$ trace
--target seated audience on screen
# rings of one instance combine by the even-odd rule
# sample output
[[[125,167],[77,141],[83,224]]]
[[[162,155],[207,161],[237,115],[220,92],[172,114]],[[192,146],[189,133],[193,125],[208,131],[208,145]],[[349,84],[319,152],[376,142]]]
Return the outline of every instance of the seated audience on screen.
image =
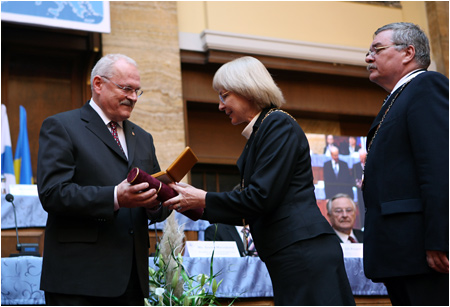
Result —
[[[324,148],[323,154],[328,155],[326,156],[331,156],[331,154],[330,149],[335,146],[334,140],[334,136],[332,135],[327,135],[326,138],[326,146]]]
[[[352,155],[356,153],[357,154],[359,149],[361,148],[357,143],[356,139],[353,135],[348,138],[348,142],[345,142],[341,143],[340,148],[340,154],[343,155]]]

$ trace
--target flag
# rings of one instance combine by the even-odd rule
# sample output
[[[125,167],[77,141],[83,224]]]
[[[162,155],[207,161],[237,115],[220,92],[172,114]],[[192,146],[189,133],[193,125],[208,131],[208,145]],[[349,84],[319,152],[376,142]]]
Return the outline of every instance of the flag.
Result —
[[[20,106],[20,121],[19,134],[16,147],[14,162],[14,169],[16,177],[16,184],[32,184],[32,172],[30,151],[28,139],[27,124],[27,117],[25,108],[22,106]]]
[[[2,103],[1,108],[1,162],[2,188],[2,190],[5,189],[4,192],[9,193],[9,184],[15,184],[13,157],[9,124],[6,110],[6,106]]]

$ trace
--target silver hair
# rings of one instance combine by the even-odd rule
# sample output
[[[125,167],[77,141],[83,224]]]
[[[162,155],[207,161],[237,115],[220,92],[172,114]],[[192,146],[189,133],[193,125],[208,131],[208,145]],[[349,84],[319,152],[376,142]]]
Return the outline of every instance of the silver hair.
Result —
[[[412,23],[400,22],[388,24],[378,29],[374,34],[375,36],[384,31],[391,30],[393,31],[392,38],[392,43],[402,45],[394,47],[398,50],[406,49],[405,48],[410,45],[414,46],[415,50],[415,60],[418,65],[422,68],[428,68],[431,62],[430,57],[430,48],[429,41],[426,35],[419,26]]]
[[[328,213],[331,214],[332,202],[337,199],[340,198],[345,198],[349,199],[352,204],[354,209],[356,210],[356,205],[351,197],[347,194],[341,193],[339,193],[334,196],[328,201],[326,206],[327,210]]]
[[[129,57],[125,55],[121,54],[107,54],[100,59],[96,64],[92,70],[90,79],[91,85],[91,89],[93,89],[93,80],[96,75],[103,76],[110,78],[114,76],[115,70],[114,64],[120,60],[124,60],[128,63],[138,68],[136,61]]]
[[[218,92],[221,90],[227,90],[244,97],[249,100],[252,101],[262,109],[273,105],[278,108],[286,102],[281,91],[275,83],[272,77],[266,68],[258,59],[248,56],[244,57],[238,58],[221,66],[214,76],[213,83],[213,88]]]

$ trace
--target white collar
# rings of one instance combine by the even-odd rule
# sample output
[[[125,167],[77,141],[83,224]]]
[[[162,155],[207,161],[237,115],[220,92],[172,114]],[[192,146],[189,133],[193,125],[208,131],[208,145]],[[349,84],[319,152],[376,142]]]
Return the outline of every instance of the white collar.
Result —
[[[106,125],[108,125],[110,122],[111,121],[106,115],[103,111],[93,99],[92,97],[89,103],[90,105],[93,108],[101,118],[105,124]],[[123,127],[123,122],[122,121],[117,123],[121,127]]]
[[[350,235],[344,233],[337,230],[333,228],[333,229],[340,238],[341,239],[343,243],[349,243],[350,241],[348,240],[349,236],[352,236],[355,240],[359,241],[358,240],[354,234],[353,230],[352,229]]]
[[[395,92],[398,88],[408,81],[414,78],[420,74],[424,72],[426,72],[426,70],[421,69],[417,69],[406,75],[398,81],[394,88],[391,92],[391,94]]]
[[[253,127],[256,121],[261,113],[260,111],[250,122],[244,129],[241,134],[247,139],[249,139],[253,131]]]

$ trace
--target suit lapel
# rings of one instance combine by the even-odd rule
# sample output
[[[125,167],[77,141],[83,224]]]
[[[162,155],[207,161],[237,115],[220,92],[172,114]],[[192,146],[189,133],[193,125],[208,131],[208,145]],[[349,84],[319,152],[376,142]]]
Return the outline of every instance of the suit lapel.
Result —
[[[372,124],[369,130],[367,144],[369,144],[371,139],[372,139],[374,133],[381,120],[389,105],[391,101],[395,96],[396,95],[391,94],[389,98],[389,99],[386,100],[382,106],[378,114]]]
[[[238,169],[240,170],[241,176],[244,179],[243,175],[246,162],[248,154],[248,152],[253,142],[255,135],[261,124],[262,120],[269,111],[272,108],[265,108],[267,109],[263,109],[260,115],[255,123],[253,127],[253,131],[248,141],[247,142],[243,152],[242,153],[237,162]]]
[[[115,152],[126,161],[126,157],[117,144],[114,139],[111,133],[98,114],[93,110],[91,106],[87,103],[82,107],[81,112],[81,120],[86,123],[86,128],[94,134],[106,145]]]
[[[421,69],[423,70],[418,70],[410,74],[411,75],[416,75],[411,78],[412,79],[407,80],[404,84],[395,90],[395,92],[391,93],[388,100],[384,102],[377,116],[372,124],[368,134],[368,139],[367,144],[369,144],[371,139],[382,119],[389,107],[389,106],[392,102],[392,100],[397,99],[407,85],[414,79],[418,72],[425,71],[425,70]]]
[[[134,124],[127,120],[126,119],[123,123],[123,127],[127,145],[128,151],[128,164],[129,168],[131,168],[135,153],[136,147],[136,141],[137,141],[135,132],[134,131]]]
[[[364,233],[361,231],[359,230],[355,230],[355,229],[353,230],[356,237],[359,243],[363,243],[364,237]]]
[[[230,236],[236,243],[238,247],[239,252],[241,253],[245,252],[245,248],[243,243],[242,238],[238,232],[235,226],[230,226],[226,228],[226,229]]]
[[[367,138],[366,146],[368,146],[376,130],[382,119],[393,99],[396,99],[397,93],[404,87],[399,87],[396,91],[391,94],[390,93],[389,99],[386,100],[382,106],[377,116],[373,122],[369,130]]]

